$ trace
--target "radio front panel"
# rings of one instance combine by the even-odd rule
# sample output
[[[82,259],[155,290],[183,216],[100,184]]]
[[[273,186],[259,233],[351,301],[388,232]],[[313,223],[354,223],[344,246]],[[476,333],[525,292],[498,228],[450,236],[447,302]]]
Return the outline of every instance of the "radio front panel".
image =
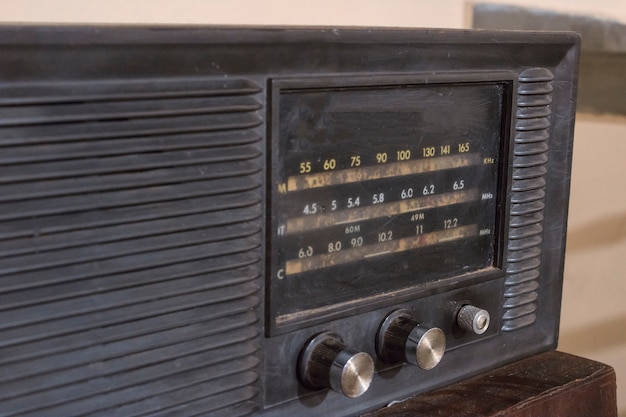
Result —
[[[579,41],[574,34],[380,29],[18,26],[0,27],[0,410],[8,415],[213,415],[218,416],[357,415],[557,346]]]

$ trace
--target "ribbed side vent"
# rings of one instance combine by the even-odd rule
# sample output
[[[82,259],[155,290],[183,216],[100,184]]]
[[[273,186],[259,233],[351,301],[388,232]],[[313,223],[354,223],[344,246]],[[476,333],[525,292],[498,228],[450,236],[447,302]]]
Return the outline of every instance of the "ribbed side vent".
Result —
[[[517,117],[515,131],[510,227],[504,300],[503,331],[512,331],[530,325],[536,321],[536,306],[542,240],[546,165],[548,158],[548,146],[553,85],[553,74],[545,68],[533,68],[520,73],[517,106]]]
[[[258,411],[259,282],[261,278],[262,206],[261,100],[259,87],[246,80],[182,79],[147,80],[15,85],[0,85],[0,308],[0,414],[20,416],[248,415]]]

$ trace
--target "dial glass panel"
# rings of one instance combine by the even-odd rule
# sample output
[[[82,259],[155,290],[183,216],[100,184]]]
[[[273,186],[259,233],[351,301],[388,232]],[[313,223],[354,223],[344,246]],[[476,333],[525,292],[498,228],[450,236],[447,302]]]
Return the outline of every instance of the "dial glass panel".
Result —
[[[495,82],[314,89],[281,89],[277,100],[278,108],[272,155],[272,171],[270,267],[268,310],[271,328],[276,332],[283,326],[338,311],[401,289],[417,286],[497,266],[499,186],[506,112],[503,108],[509,84]]]

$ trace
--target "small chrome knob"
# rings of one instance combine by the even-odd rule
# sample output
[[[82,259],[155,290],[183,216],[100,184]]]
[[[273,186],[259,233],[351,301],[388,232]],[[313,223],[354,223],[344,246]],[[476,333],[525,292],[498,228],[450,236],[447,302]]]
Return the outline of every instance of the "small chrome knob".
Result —
[[[374,361],[370,355],[346,346],[341,338],[335,333],[325,332],[317,335],[308,341],[301,353],[298,364],[298,375],[303,385],[310,389],[316,390],[330,388],[350,398],[359,397],[367,391],[373,379],[374,373]]]
[[[416,365],[425,370],[433,369],[441,360],[445,352],[446,344],[445,334],[440,328],[427,326],[418,323],[410,311],[402,309],[393,312],[386,317],[379,329],[376,342],[377,355],[383,362],[392,363],[406,362]]]
[[[461,329],[472,332],[478,335],[485,333],[489,327],[490,321],[490,315],[486,310],[470,305],[465,305],[457,312],[456,323]]]
[[[417,325],[407,338],[406,347],[407,358],[408,362],[416,365],[425,370],[433,369],[441,360],[445,352],[446,344],[446,338],[444,332],[435,326],[430,328],[419,325]]]

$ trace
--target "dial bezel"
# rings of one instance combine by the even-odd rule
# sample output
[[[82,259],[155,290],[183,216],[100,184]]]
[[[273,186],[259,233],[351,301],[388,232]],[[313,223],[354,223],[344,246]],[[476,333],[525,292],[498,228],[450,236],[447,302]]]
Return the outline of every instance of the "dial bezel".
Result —
[[[279,334],[326,320],[340,317],[387,303],[391,296],[394,300],[411,298],[418,294],[426,294],[436,288],[454,288],[462,282],[478,282],[502,276],[502,253],[506,212],[506,188],[510,175],[508,171],[508,150],[511,101],[514,74],[506,72],[484,74],[443,74],[427,77],[416,75],[373,77],[332,77],[324,79],[293,79],[271,80],[271,139],[269,153],[270,171],[269,210],[272,215],[268,221],[268,270],[266,283],[266,334],[271,335]],[[490,252],[488,262],[478,266],[468,266],[467,259],[463,237],[460,244],[452,247],[455,253],[465,253],[458,256],[456,268],[440,271],[431,271],[427,278],[415,279],[415,267],[405,266],[405,281],[399,284],[387,281],[384,286],[367,293],[359,292],[363,285],[330,289],[327,294],[334,296],[342,291],[350,291],[350,296],[323,304],[306,306],[307,300],[321,297],[324,290],[319,290],[320,294],[303,295],[302,287],[285,292],[277,289],[277,282],[285,282],[285,270],[277,254],[288,246],[277,243],[281,227],[285,230],[285,222],[278,219],[287,210],[278,203],[289,191],[289,187],[307,186],[302,177],[285,168],[285,143],[284,132],[281,128],[281,100],[286,94],[303,94],[323,92],[387,90],[391,92],[410,89],[451,89],[464,87],[475,88],[498,88],[500,92],[498,96],[499,116],[497,120],[496,142],[498,148],[492,173],[496,176],[492,181],[493,203],[486,217],[490,223]],[[340,181],[329,186],[337,190],[343,187],[364,186],[349,175],[357,175],[345,166],[334,172],[323,172],[319,169],[309,175],[311,181]],[[321,274],[336,273],[342,277],[342,265],[321,268]],[[402,258],[397,256],[384,265],[379,260],[375,261],[385,272]],[[311,187],[306,193],[325,192],[325,187]],[[438,251],[445,254],[445,249],[433,247],[426,248],[432,255]],[[482,153],[474,156],[482,165],[487,158]],[[446,207],[435,210],[435,215],[444,216]],[[319,225],[314,222],[307,228],[314,233]],[[427,265],[446,265],[442,258],[440,262],[430,261]],[[299,298],[301,302],[293,300],[291,310],[284,310],[293,298]],[[307,291],[316,286],[309,278]],[[481,139],[474,139],[472,146],[481,143]],[[452,171],[444,168],[443,177]],[[330,264],[337,261],[327,255]],[[402,252],[403,259],[412,260]],[[296,263],[303,264],[309,260],[305,259]],[[458,228],[453,232],[460,232],[463,228]],[[371,165],[366,168],[378,169]],[[446,255],[449,259],[450,250]],[[312,216],[305,220],[316,218]]]

